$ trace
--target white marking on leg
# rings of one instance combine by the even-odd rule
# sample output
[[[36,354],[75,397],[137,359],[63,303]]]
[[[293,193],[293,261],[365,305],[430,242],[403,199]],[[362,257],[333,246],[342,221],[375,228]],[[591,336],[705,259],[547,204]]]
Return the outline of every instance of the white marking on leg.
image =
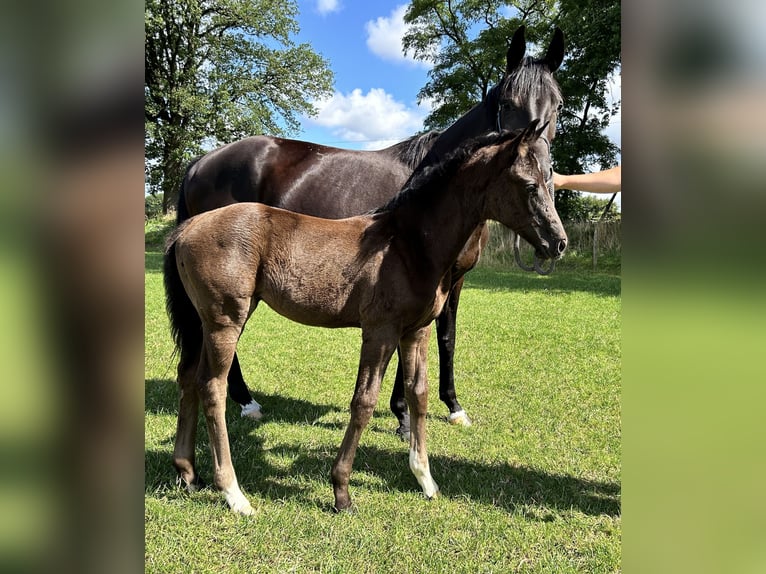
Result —
[[[457,425],[465,427],[469,427],[473,424],[465,411],[461,409],[462,410],[449,414],[449,420],[450,424]]]
[[[422,460],[418,457],[416,449],[410,449],[409,462],[410,468],[421,487],[425,496],[430,499],[434,497],[439,492],[439,487],[432,478],[427,457]]]
[[[223,492],[229,507],[235,512],[245,515],[250,515],[254,514],[254,510],[247,499],[241,491],[236,480],[236,478]]]
[[[261,410],[261,405],[253,399],[247,404],[241,407],[241,417],[250,417],[259,420],[262,418],[263,414]]]

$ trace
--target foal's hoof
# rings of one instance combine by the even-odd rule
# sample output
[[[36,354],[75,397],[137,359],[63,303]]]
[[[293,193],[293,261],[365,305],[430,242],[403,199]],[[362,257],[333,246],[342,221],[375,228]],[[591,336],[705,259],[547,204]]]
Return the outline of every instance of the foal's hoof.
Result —
[[[467,427],[471,427],[472,423],[467,414],[464,410],[461,410],[450,414],[448,419],[450,424],[460,426]]]
[[[241,417],[249,417],[259,421],[262,418],[263,414],[261,409],[261,405],[254,400],[251,400],[248,404],[241,407]]]
[[[346,507],[342,508],[338,508],[335,504],[332,509],[333,509],[334,513],[338,514],[349,515],[353,515],[357,514],[357,508],[355,504],[351,503]]]
[[[434,500],[440,498],[440,491],[437,486],[437,490],[433,493],[430,495],[425,495],[427,500]]]
[[[234,506],[231,507],[231,510],[236,513],[245,516],[251,516],[255,514],[255,511],[251,505],[248,502],[246,505]]]
[[[194,493],[199,491],[205,488],[206,484],[204,482],[199,476],[195,477],[192,481],[188,481],[183,478],[179,476],[176,480],[177,485],[183,488],[188,493]]]
[[[404,441],[409,442],[410,438],[410,428],[406,427],[400,425],[395,432],[397,436],[399,436],[402,441]]]

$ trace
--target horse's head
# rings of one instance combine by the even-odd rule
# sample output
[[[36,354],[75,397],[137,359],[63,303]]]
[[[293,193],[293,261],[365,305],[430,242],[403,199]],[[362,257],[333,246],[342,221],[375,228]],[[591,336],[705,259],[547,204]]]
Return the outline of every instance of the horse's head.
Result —
[[[521,26],[515,33],[506,55],[506,68],[504,78],[493,90],[493,95],[496,102],[497,127],[498,131],[523,129],[536,119],[541,125],[547,122],[546,136],[549,142],[555,135],[557,115],[563,104],[560,88],[553,75],[562,63],[564,52],[563,32],[557,27],[544,58],[538,59],[525,56],[526,47],[525,27]]]
[[[486,155],[486,168],[491,175],[487,189],[486,217],[500,222],[521,236],[534,247],[536,260],[550,259],[555,260],[562,256],[567,244],[567,237],[554,205],[554,199],[546,183],[552,176],[549,143],[545,135],[548,125],[534,120],[529,126],[514,137],[500,136],[499,143],[488,146],[479,152]]]

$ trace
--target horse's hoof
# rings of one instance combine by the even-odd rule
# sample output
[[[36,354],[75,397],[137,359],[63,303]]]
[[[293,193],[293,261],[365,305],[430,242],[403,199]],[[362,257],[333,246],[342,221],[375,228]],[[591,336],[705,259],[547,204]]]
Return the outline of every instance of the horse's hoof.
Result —
[[[460,426],[467,427],[471,427],[472,423],[467,414],[464,410],[461,410],[450,414],[448,419],[450,424]]]
[[[410,429],[399,426],[396,431],[396,435],[399,436],[402,441],[409,442],[410,438]]]
[[[440,498],[440,491],[437,487],[437,490],[431,495],[430,496],[426,495],[427,500],[434,500]]]
[[[261,409],[261,405],[254,400],[251,400],[251,402],[241,407],[241,417],[249,417],[259,421],[262,418],[263,414]]]

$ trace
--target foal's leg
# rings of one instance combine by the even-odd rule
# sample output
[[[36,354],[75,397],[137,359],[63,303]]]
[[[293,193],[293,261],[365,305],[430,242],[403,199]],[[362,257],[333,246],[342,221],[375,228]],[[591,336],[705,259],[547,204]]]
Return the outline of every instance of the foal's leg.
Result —
[[[348,490],[349,478],[361,434],[371,417],[378,398],[381,381],[396,346],[397,335],[393,333],[367,333],[363,332],[363,339],[356,385],[351,404],[351,417],[338,454],[334,462],[331,472],[335,501],[335,510],[339,511],[350,510],[351,500]]]
[[[421,487],[425,496],[430,499],[438,494],[439,488],[431,476],[426,447],[426,418],[428,394],[427,371],[427,353],[431,327],[430,325],[404,337],[400,342],[401,355],[403,366],[406,397],[410,407],[411,419],[411,427],[409,460],[410,468]]]
[[[241,406],[241,417],[250,417],[258,420],[262,418],[261,406],[251,395],[244,380],[236,352],[227,378],[230,397]]]
[[[247,515],[254,512],[249,502],[239,488],[232,462],[225,415],[227,380],[227,374],[231,365],[241,328],[235,326],[204,328],[204,346],[198,373],[199,392],[205,414],[212,456],[214,483],[224,494],[229,507],[236,512]]]
[[[190,491],[196,491],[204,485],[196,472],[195,465],[195,445],[199,405],[196,378],[196,374],[199,361],[199,348],[192,352],[182,350],[178,370],[178,382],[180,390],[180,394],[176,437],[173,458],[173,463],[179,475],[180,482]]]
[[[440,314],[436,319],[437,331],[437,339],[439,354],[439,395],[450,411],[449,422],[456,425],[471,426],[471,421],[457,400],[454,379],[454,362],[457,309],[464,280],[462,276],[454,285],[446,302]]]
[[[391,410],[399,422],[396,432],[403,440],[409,440],[410,436],[410,417],[407,404],[405,397],[404,382],[400,349],[397,349],[399,357],[394,385],[389,405]]]

